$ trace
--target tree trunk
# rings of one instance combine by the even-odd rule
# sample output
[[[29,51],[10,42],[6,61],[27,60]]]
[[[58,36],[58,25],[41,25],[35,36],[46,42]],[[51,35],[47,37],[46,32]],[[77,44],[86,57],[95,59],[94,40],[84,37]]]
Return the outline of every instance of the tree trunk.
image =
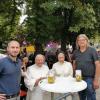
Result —
[[[69,9],[71,10],[65,8],[63,12],[64,12],[64,24],[63,33],[61,35],[61,50],[65,52],[66,50],[66,46],[69,42],[70,44],[70,37],[69,28],[71,25],[73,12],[73,9]]]

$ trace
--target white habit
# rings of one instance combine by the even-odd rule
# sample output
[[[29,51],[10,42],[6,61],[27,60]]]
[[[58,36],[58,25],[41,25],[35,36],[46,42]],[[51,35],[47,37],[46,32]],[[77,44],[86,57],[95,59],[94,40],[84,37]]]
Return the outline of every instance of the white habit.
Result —
[[[49,70],[47,66],[46,65],[42,65],[42,67],[39,67],[35,64],[33,65],[29,67],[28,66],[27,73],[27,77],[25,77],[25,81],[24,79],[26,85],[28,89],[27,95],[27,99],[25,100],[43,100],[43,95],[45,94],[43,90],[41,90],[39,86],[34,86],[37,79],[39,79],[41,77],[46,77],[48,73]]]
[[[57,76],[61,76],[65,77],[69,76],[73,76],[73,71],[72,64],[70,62],[64,61],[64,63],[56,62],[57,63],[53,64],[53,68],[55,71]]]

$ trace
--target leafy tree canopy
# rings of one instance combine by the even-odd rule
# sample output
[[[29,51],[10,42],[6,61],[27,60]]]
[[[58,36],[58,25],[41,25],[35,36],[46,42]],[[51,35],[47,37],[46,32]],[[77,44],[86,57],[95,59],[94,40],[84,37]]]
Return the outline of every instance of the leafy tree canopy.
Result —
[[[95,32],[100,33],[100,2],[96,0],[0,0],[0,8],[1,6],[0,13],[0,33],[1,39],[8,39],[8,37],[14,37],[19,34],[25,34],[26,38],[32,39],[36,39],[38,41],[45,43],[45,42],[53,39],[57,40],[61,40],[62,44],[66,44],[67,41],[72,42],[74,42],[76,34],[85,33],[90,37],[93,37]],[[26,6],[26,11],[27,12],[23,13],[27,15],[27,17],[21,25],[19,25],[19,22],[21,14],[21,8],[24,3]],[[62,46],[65,47],[65,45]]]

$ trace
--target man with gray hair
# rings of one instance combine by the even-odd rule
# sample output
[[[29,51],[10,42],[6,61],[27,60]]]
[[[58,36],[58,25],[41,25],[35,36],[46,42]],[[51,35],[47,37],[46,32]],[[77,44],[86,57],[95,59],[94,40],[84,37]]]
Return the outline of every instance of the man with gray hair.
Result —
[[[96,94],[95,89],[98,89],[99,88],[99,84],[100,70],[100,64],[97,52],[96,51],[94,48],[89,46],[89,41],[88,37],[84,34],[80,34],[77,38],[76,40],[76,44],[77,48],[74,52],[73,55],[73,66],[74,70],[78,69],[82,71],[82,76],[83,80],[85,80],[87,84],[87,88],[84,90],[80,92],[79,93],[80,100],[96,100]]]

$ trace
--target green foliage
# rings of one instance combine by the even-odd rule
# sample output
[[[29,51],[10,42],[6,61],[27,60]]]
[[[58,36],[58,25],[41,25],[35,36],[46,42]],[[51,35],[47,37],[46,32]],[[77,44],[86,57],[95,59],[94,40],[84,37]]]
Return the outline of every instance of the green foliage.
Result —
[[[97,24],[96,11],[94,5],[98,5],[93,1],[92,0],[90,1],[82,2],[79,0],[41,0],[26,0],[27,4],[27,10],[26,15],[27,13],[28,17],[25,23],[27,24],[25,26],[27,30],[27,33],[32,33],[33,38],[37,38],[36,39],[40,38],[40,40],[46,41],[50,39],[61,39],[61,37],[62,33],[66,34],[64,36],[68,37],[67,32],[71,32],[80,33],[80,30],[83,29],[85,30],[83,31],[87,33],[85,34],[91,34],[88,36],[92,36],[92,32],[93,34],[96,26],[97,28]],[[66,19],[65,17],[66,14]]]
[[[61,9],[65,8],[70,9],[73,7],[72,3],[67,1],[68,0],[63,1],[59,0],[51,0],[51,1],[43,3],[41,6],[42,7],[50,14],[54,13],[56,9],[57,10],[59,8],[63,8]],[[69,0],[69,1],[70,1],[71,0]]]
[[[18,37],[18,34],[22,35],[26,34],[25,35],[27,39],[31,39],[33,38],[38,39],[41,43],[52,39],[61,40],[63,34],[63,40],[69,39],[70,39],[68,35],[72,32],[78,33],[78,34],[82,32],[81,30],[83,30],[83,34],[85,32],[89,37],[94,36],[95,31],[98,31],[96,32],[100,33],[100,2],[98,2],[94,0],[0,0],[0,38],[4,40],[9,38],[8,37],[12,38],[16,38],[16,34]],[[18,7],[22,7],[23,4],[26,4],[26,10],[25,15],[26,13],[28,17],[19,27],[19,19],[21,15],[21,12]]]
[[[95,28],[94,25],[97,21],[95,15],[95,13],[92,6],[89,4],[83,6],[81,7],[77,7],[75,10],[74,15],[73,19],[74,17],[73,25],[68,29],[73,32],[74,31],[75,32],[79,32],[81,28],[85,28],[86,30],[89,29],[94,29]]]
[[[6,38],[6,40],[10,38],[11,37],[11,33],[12,35],[18,25],[19,22],[20,12],[17,7],[19,5],[19,1],[21,0],[3,0],[1,1],[0,2],[0,35],[2,40],[5,40]]]

